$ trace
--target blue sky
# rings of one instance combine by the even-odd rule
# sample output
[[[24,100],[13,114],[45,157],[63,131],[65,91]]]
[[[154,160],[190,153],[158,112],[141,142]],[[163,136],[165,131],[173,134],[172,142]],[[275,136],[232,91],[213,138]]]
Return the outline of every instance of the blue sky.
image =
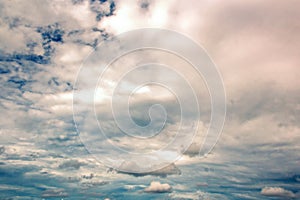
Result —
[[[299,49],[299,1],[246,1],[230,0],[225,2],[220,0],[180,1],[135,0],[129,1],[36,1],[1,1],[0,5],[0,114],[0,199],[196,199],[300,199],[300,142]],[[73,118],[73,90],[77,91],[76,82],[82,64],[93,69],[95,60],[85,61],[97,45],[116,35],[138,28],[164,28],[184,34],[202,46],[216,65],[222,77],[226,94],[227,117],[217,145],[207,157],[199,159],[198,155],[203,137],[209,127],[210,111],[210,97],[204,81],[191,70],[186,62],[182,62],[178,57],[157,51],[141,51],[120,59],[111,65],[99,87],[95,90],[89,90],[88,81],[99,77],[84,75],[81,84],[86,84],[87,93],[95,91],[96,113],[101,125],[108,134],[106,140],[97,136],[97,124],[86,115],[84,105],[76,107],[75,125]],[[148,167],[147,159],[122,163],[121,167],[125,172],[107,167],[104,158],[107,154],[118,159],[123,155],[111,154],[107,141],[125,149],[143,153],[157,149],[171,141],[179,125],[179,104],[171,90],[167,91],[159,85],[138,88],[130,100],[133,119],[139,125],[148,124],[150,119],[147,112],[153,104],[160,103],[168,114],[165,126],[161,131],[161,136],[144,141],[137,138],[125,137],[114,122],[108,102],[113,93],[112,88],[131,65],[140,64],[147,56],[154,61],[163,61],[190,78],[192,86],[198,93],[201,111],[200,120],[195,113],[185,85],[181,83],[166,69],[156,72],[147,66],[126,79],[117,95],[122,100],[123,91],[146,79],[172,83],[172,89],[187,103],[181,108],[188,110],[187,121],[178,144],[186,144],[192,125],[197,121],[199,125],[195,138],[190,147],[179,160],[156,171],[139,174],[131,173]],[[93,156],[85,144],[100,145],[100,150]],[[78,100],[83,104],[89,101],[84,97],[86,91],[79,91]],[[175,149],[171,148],[158,158],[170,157]],[[122,118],[126,114],[120,106],[117,114]],[[160,127],[159,120],[153,120],[154,128]],[[153,117],[160,116],[159,110],[153,110]],[[79,133],[81,126],[87,131]]]

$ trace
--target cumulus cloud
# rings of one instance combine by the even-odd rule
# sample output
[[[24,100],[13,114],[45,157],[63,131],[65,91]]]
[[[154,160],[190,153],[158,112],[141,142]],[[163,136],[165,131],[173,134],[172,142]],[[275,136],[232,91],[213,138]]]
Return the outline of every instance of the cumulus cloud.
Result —
[[[168,184],[166,183],[162,184],[162,183],[156,181],[152,181],[149,187],[145,188],[145,190],[143,191],[153,193],[158,193],[171,192],[172,187]]]
[[[280,187],[265,187],[261,190],[261,194],[265,196],[275,197],[292,198],[296,197],[294,193],[293,192]]]

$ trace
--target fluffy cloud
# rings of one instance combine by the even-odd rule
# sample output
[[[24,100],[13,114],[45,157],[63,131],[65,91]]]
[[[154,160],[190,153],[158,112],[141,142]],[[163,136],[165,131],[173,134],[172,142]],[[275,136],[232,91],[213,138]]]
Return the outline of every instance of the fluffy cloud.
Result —
[[[280,187],[266,187],[261,190],[261,194],[265,196],[275,197],[279,197],[292,198],[296,197],[294,193],[293,192]]]
[[[145,188],[144,192],[145,191],[146,192],[159,193],[170,192],[172,188],[169,184],[165,183],[163,184],[159,182],[155,181],[152,181],[149,187]]]

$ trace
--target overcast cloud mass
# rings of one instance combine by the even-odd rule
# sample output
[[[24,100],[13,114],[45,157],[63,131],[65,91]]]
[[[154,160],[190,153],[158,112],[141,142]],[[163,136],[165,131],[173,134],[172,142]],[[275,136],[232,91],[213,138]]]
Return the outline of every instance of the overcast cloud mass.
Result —
[[[121,1],[117,0],[23,1],[10,1],[0,0],[0,182],[0,199],[188,199],[300,199],[300,68],[300,39],[300,1],[254,0],[207,0],[175,1],[141,0]],[[78,115],[74,118],[87,132],[81,135],[88,144],[101,146],[100,157],[108,151],[106,145],[108,141],[129,151],[133,150],[144,153],[154,151],[167,144],[174,137],[179,126],[180,106],[173,93],[157,85],[137,89],[130,101],[130,111],[135,123],[144,127],[150,120],[148,112],[151,105],[160,103],[169,115],[160,135],[146,141],[122,135],[112,116],[108,100],[112,93],[111,87],[117,84],[125,68],[138,63],[147,56],[154,61],[163,60],[189,78],[200,99],[201,118],[195,139],[179,160],[155,171],[139,173],[148,163],[144,160],[121,163],[123,171],[106,166],[90,154],[80,139],[73,118],[73,92],[77,75],[82,63],[98,44],[118,34],[138,28],[165,28],[185,35],[203,46],[221,73],[226,93],[227,116],[221,137],[212,152],[205,158],[199,159],[198,154],[211,117],[210,98],[204,81],[188,69],[189,65],[173,55],[155,51],[142,51],[116,61],[106,73],[101,86],[95,92],[96,114],[103,128],[108,134],[106,140],[95,140],[98,125],[85,115],[83,107],[76,107]],[[154,71],[146,67],[127,79],[117,95],[121,99],[124,91],[134,83],[144,80],[143,74],[156,80],[170,81],[182,97],[188,97],[187,85],[177,82],[176,76],[169,76],[167,69]],[[186,106],[190,126],[199,120],[193,108]],[[167,158],[184,151],[172,149],[161,156]],[[159,131],[160,117],[153,121],[153,127]],[[183,129],[185,135],[190,134],[190,127],[185,125]],[[127,113],[120,108],[117,114],[122,117]],[[191,98],[183,98],[187,105],[192,105]],[[78,102],[86,102],[86,98],[78,98]],[[159,112],[152,112],[153,116],[162,116]],[[179,140],[186,143],[187,138],[183,137]],[[87,80],[94,78],[86,74]],[[86,95],[79,91],[79,97]]]

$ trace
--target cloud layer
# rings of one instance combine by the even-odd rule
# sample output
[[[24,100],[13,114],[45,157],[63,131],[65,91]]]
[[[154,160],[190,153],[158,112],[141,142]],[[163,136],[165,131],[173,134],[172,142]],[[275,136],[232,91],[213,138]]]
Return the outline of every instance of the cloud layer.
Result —
[[[295,198],[300,190],[299,183],[300,118],[299,67],[298,53],[300,49],[298,19],[300,6],[298,1],[244,1],[232,0],[224,2],[219,0],[183,1],[159,1],[155,0],[119,1],[32,1],[23,2],[7,1],[0,1],[0,162],[0,198],[9,198],[14,196],[35,198],[60,197],[75,198],[82,195],[88,198],[133,199],[138,195],[142,198],[233,199],[266,199],[270,197]],[[201,102],[201,121],[198,134],[190,147],[176,163],[162,169],[146,174],[120,173],[109,170],[89,154],[81,142],[75,127],[72,114],[72,106],[74,82],[81,63],[98,44],[112,36],[124,31],[143,27],[167,28],[183,33],[202,45],[217,65],[223,78],[227,96],[227,119],[222,136],[213,152],[205,159],[199,160],[197,156],[209,124],[210,114],[210,98],[203,80],[194,76],[194,71],[188,70],[188,65],[172,55],[154,52],[140,52],[116,63],[107,74],[103,89],[96,90],[98,106],[97,112],[105,128],[110,131],[110,141],[127,150],[137,149],[143,152],[159,149],[163,145],[175,134],[178,126],[178,104],[171,93],[159,87],[146,87],[138,91],[131,100],[132,115],[135,122],[145,126],[149,121],[148,108],[156,102],[164,105],[169,114],[167,125],[160,136],[147,142],[122,136],[108,113],[107,98],[108,92],[121,72],[121,66],[129,65],[148,56],[152,59],[163,60],[191,78],[199,91]],[[174,82],[177,89],[185,95],[185,89],[162,70],[158,73],[145,69],[144,73],[148,76]],[[82,112],[78,119],[88,121],[87,126],[92,132],[96,126]],[[130,77],[125,85],[146,78],[143,76]],[[135,185],[131,190],[124,189],[124,185]],[[137,166],[131,163],[123,163],[132,168]],[[142,166],[147,164],[141,160],[138,165]],[[191,125],[195,116],[191,114]],[[179,153],[184,153],[183,149],[177,149]],[[154,176],[158,182],[151,182]]]

